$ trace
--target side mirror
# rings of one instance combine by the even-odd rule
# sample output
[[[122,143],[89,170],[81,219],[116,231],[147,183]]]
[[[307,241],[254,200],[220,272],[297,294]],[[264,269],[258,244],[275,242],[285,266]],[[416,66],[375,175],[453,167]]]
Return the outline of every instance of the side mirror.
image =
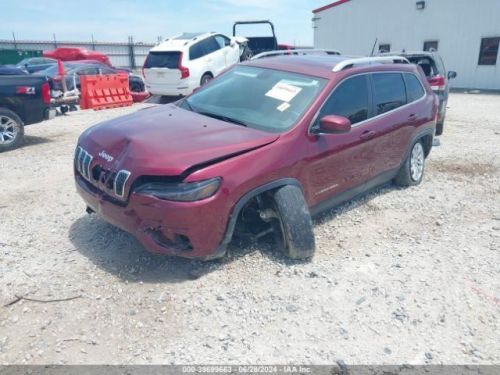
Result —
[[[327,115],[320,119],[319,133],[330,134],[335,134],[348,133],[351,129],[351,123],[349,119],[345,117],[336,115]]]
[[[457,72],[455,71],[449,71],[447,75],[448,79],[453,79],[457,77]]]

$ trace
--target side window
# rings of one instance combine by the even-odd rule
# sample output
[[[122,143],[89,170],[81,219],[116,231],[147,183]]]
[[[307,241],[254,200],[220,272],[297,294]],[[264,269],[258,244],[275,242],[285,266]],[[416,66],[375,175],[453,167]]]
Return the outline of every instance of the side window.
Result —
[[[366,120],[368,117],[369,105],[368,82],[366,75],[354,76],[356,77],[349,78],[336,87],[320,111],[319,119],[327,115],[338,115],[346,117],[354,124]]]
[[[210,54],[222,48],[213,36],[202,41],[203,47],[205,51],[205,54]]]
[[[90,68],[83,68],[76,72],[78,73],[75,74],[80,75],[96,75],[100,72],[98,72],[98,68],[92,67],[88,67]]]
[[[378,73],[372,74],[373,84],[373,100],[375,108],[375,115],[379,115],[397,108],[405,104],[406,104],[406,92],[402,74],[398,73]]]
[[[113,70],[107,67],[99,67],[98,69],[100,73],[101,74],[106,75],[118,73]]]
[[[407,92],[408,103],[415,101],[419,99],[424,96],[425,92],[419,80],[415,75],[407,73],[404,74]]]
[[[199,42],[190,47],[189,52],[190,61],[191,60],[195,60],[204,56],[205,55],[202,43],[204,42]]]
[[[217,35],[216,34],[215,39],[221,48],[224,48],[230,45],[230,39],[222,35]]]

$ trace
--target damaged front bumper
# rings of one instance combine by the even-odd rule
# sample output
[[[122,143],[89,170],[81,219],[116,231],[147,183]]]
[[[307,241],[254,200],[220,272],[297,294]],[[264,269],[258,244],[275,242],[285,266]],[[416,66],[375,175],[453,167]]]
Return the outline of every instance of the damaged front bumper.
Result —
[[[75,176],[77,191],[90,209],[110,223],[134,235],[148,251],[159,254],[171,255],[206,260],[222,257],[225,253],[225,244],[224,240],[229,209],[221,191],[209,198],[194,202],[176,202],[159,199],[149,195],[144,195],[132,192],[127,202],[120,202],[99,190],[79,175]]]

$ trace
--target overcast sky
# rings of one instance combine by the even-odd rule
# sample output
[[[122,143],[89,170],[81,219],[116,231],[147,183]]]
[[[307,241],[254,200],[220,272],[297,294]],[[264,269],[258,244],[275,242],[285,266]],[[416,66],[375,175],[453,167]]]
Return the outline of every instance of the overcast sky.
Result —
[[[44,40],[51,39],[54,32],[59,40],[90,40],[92,33],[96,41],[126,41],[128,36],[132,35],[136,41],[155,42],[158,36],[166,37],[175,35],[185,31],[215,31],[230,34],[232,30],[232,24],[235,20],[250,19],[270,19],[275,25],[279,42],[287,44],[313,45],[313,31],[311,21],[313,9],[329,3],[329,0],[142,0],[84,0],[80,1],[68,0],[31,0],[11,1],[1,0],[1,6],[0,39],[12,39],[12,32],[16,34],[16,39]]]

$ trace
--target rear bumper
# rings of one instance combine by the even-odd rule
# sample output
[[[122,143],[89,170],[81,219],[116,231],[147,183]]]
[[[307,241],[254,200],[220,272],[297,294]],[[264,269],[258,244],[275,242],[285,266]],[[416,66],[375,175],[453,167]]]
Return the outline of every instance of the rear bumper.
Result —
[[[180,96],[178,95],[185,96],[190,95],[196,87],[196,86],[188,81],[174,85],[168,84],[155,84],[146,82],[145,86],[147,91],[154,95],[171,96]]]
[[[229,213],[220,190],[216,195],[203,201],[191,202],[177,202],[162,200],[149,196],[132,193],[126,205],[120,204],[98,190],[77,174],[75,178],[77,191],[89,208],[110,223],[134,235],[148,251],[159,254],[172,255],[190,258],[211,259],[225,255],[225,246],[222,245],[225,234]]]
[[[446,96],[444,92],[439,91],[435,91],[435,93],[438,97],[439,101],[439,105],[437,122],[440,123],[444,122],[446,112],[447,100],[447,94]]]

